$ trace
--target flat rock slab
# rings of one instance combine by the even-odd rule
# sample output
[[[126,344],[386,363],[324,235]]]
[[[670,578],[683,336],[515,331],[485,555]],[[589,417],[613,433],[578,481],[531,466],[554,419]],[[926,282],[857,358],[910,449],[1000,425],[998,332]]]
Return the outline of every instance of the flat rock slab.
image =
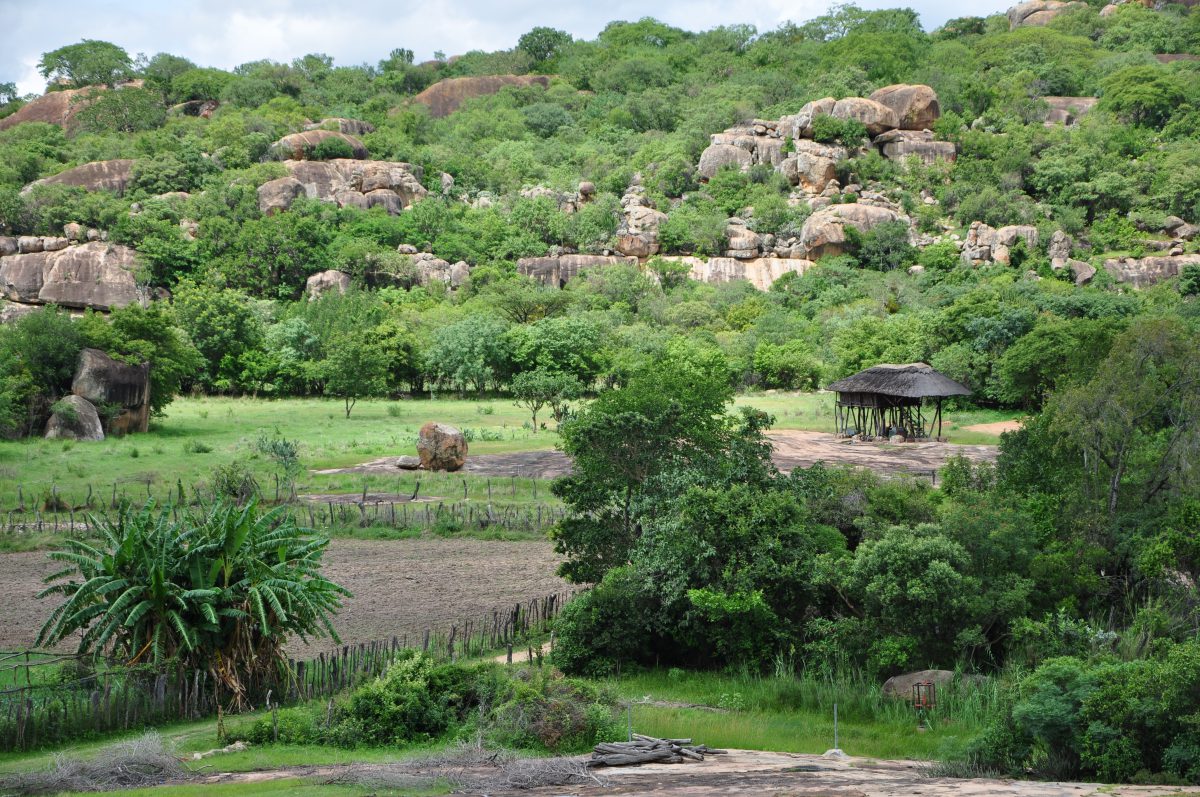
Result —
[[[768,433],[773,445],[773,460],[779,469],[785,472],[823,462],[830,465],[851,465],[890,475],[909,473],[925,477],[943,466],[950,457],[960,454],[973,461],[995,461],[999,449],[993,445],[958,445],[950,443],[920,442],[898,444],[880,443],[856,443],[829,433],[797,430],[781,430]],[[470,455],[462,472],[488,477],[555,478],[571,471],[571,458],[559,451],[550,449],[503,454]],[[321,475],[357,473],[397,474],[399,457],[386,457],[346,468],[313,471]]]

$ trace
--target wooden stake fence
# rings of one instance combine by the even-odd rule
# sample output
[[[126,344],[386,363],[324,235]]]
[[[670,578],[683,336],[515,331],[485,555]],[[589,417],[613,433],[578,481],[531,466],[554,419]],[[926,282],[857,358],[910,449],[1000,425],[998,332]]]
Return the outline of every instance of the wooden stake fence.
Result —
[[[78,657],[32,651],[0,652],[0,672],[24,658],[24,685],[0,690],[0,752],[27,750],[81,737],[154,726],[162,723],[215,716],[223,708],[221,692],[204,671],[154,672],[146,668],[116,668],[68,682],[32,684],[31,669]],[[491,615],[416,634],[337,647],[308,660],[289,660],[289,670],[280,681],[258,685],[251,703],[260,704],[268,691],[274,692],[273,702],[291,703],[329,697],[382,674],[404,649],[419,648],[438,659],[456,660],[512,648],[528,635],[545,632],[575,592],[569,589],[492,611]],[[30,654],[52,656],[47,662],[30,662]]]

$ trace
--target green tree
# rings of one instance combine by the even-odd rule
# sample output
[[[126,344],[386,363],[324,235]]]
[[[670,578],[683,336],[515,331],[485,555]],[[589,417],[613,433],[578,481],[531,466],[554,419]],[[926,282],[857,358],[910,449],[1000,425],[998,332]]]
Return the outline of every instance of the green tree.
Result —
[[[572,37],[567,32],[539,25],[523,35],[518,39],[517,48],[529,55],[535,68],[541,66],[552,59],[564,50],[572,41]]]
[[[127,52],[119,46],[105,41],[84,39],[80,42],[43,53],[37,67],[40,74],[50,82],[66,81],[73,89],[91,85],[111,85],[129,76],[132,71],[132,62]]]
[[[1103,94],[1100,105],[1123,120],[1133,124],[1155,127],[1163,125],[1186,99],[1184,92],[1175,81],[1158,66],[1130,66],[1115,72],[1103,81]]]
[[[533,429],[538,429],[537,414],[543,407],[549,405],[557,421],[561,424],[567,402],[581,395],[583,386],[572,374],[543,369],[521,372],[512,379],[510,387],[518,403],[530,409]]]
[[[504,323],[486,316],[472,315],[436,331],[426,355],[427,369],[437,379],[460,391],[472,389],[481,394],[489,384],[495,384],[503,379],[509,371],[510,351]]]
[[[378,346],[375,341],[360,333],[343,332],[329,342],[323,366],[326,375],[325,382],[325,394],[343,399],[347,419],[359,398],[380,396],[386,392],[389,360],[387,353]]]
[[[206,364],[189,380],[211,389],[226,391],[234,389],[240,369],[239,360],[247,352],[260,347],[263,335],[262,319],[246,295],[231,288],[216,288],[184,280],[174,295],[174,309],[180,324],[204,358]]]

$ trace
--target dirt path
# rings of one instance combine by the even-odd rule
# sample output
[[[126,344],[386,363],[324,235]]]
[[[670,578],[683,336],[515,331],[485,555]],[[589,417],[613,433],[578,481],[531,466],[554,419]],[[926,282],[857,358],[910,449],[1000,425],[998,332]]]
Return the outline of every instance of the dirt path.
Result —
[[[325,558],[324,574],[353,591],[334,623],[345,644],[409,635],[411,642],[427,628],[442,630],[465,619],[478,621],[493,610],[556,592],[568,586],[554,574],[560,560],[549,542],[439,539],[387,540],[333,539]],[[53,605],[51,601],[38,601],[35,596],[43,586],[41,579],[55,569],[44,552],[0,554],[0,582],[3,586],[4,622],[0,623],[0,651],[31,648],[38,630]],[[298,640],[288,648],[291,655],[310,656],[333,646],[327,639],[306,645]],[[69,640],[63,647],[74,647]]]
[[[839,761],[813,755],[739,750],[731,750],[725,755],[709,756],[705,761],[680,764],[655,764],[593,771],[599,782],[515,790],[472,788],[469,784],[455,791],[463,794],[573,796],[625,795],[631,797],[724,797],[728,795],[770,795],[774,797],[998,797],[1165,797],[1169,795],[1200,794],[1200,787],[1117,786],[1086,783],[1017,781],[996,779],[953,779],[928,776],[926,764],[910,761],[881,761],[857,758]],[[437,776],[436,768],[398,764],[390,765],[357,765],[282,769],[268,772],[215,774],[205,778],[206,783],[255,782],[305,776],[324,782],[339,778],[353,768],[360,772],[404,773]],[[487,769],[477,766],[446,771],[467,784],[474,778],[487,779]]]
[[[894,474],[909,472],[924,475],[941,467],[949,457],[959,453],[975,461],[993,461],[997,455],[997,447],[992,445],[961,445],[933,442],[895,444],[881,443],[856,443],[829,433],[795,430],[781,430],[768,433],[774,447],[773,459],[778,467],[786,472],[798,467],[809,467],[819,461],[834,465],[850,465],[869,468],[881,473]],[[495,477],[521,477],[554,478],[569,473],[571,466],[570,457],[553,449],[502,454],[469,456],[465,471],[472,474]],[[347,468],[322,471],[318,473],[396,473],[398,457],[387,457]]]

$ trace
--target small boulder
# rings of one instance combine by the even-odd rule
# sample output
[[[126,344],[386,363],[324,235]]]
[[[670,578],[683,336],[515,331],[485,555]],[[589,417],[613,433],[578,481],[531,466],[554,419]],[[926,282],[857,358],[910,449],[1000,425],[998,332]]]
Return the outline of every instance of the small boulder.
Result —
[[[447,424],[430,422],[420,427],[417,448],[422,468],[426,470],[443,471],[458,471],[464,466],[468,450],[466,438],[460,430]]]
[[[0,257],[15,254],[19,252],[19,248],[17,238],[10,236],[0,236]]]
[[[1072,238],[1062,230],[1056,230],[1053,234],[1049,243],[1047,253],[1050,259],[1052,268],[1058,270],[1066,267],[1071,254],[1073,243]]]
[[[55,404],[55,408],[47,423],[44,438],[49,439],[67,439],[83,441],[101,441],[105,439],[104,431],[97,410],[92,403],[77,395],[70,395]]]

